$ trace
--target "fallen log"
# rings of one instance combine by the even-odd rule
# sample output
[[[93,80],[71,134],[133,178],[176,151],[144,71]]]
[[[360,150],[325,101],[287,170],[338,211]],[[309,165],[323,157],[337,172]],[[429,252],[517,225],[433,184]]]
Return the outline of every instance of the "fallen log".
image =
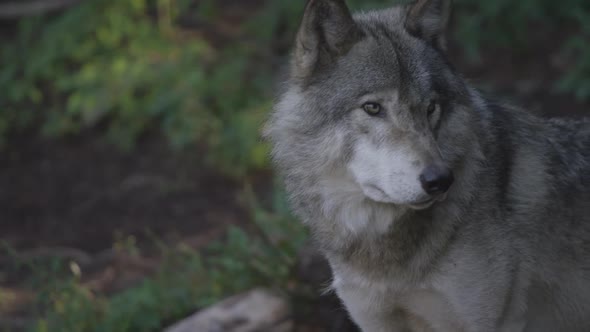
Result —
[[[200,312],[164,330],[163,332],[289,332],[293,330],[293,324],[290,307],[287,301],[283,298],[263,289],[257,289],[246,293],[232,297]]]

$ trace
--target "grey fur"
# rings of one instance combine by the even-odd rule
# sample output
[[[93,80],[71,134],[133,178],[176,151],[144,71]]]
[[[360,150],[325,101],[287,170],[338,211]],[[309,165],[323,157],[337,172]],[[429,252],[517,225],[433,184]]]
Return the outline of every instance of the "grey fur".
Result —
[[[419,8],[450,8],[449,0],[419,0],[413,6],[356,14],[352,22],[342,0],[310,0],[295,49],[291,77],[264,131],[273,145],[273,161],[283,177],[294,211],[309,227],[335,273],[333,287],[358,325],[366,332],[397,331],[590,331],[590,121],[546,120],[484,98],[451,68],[444,52],[445,11]],[[413,174],[400,155],[419,171],[433,162],[453,169],[456,179],[445,200],[423,208],[412,207],[418,198],[413,179],[395,174]],[[384,183],[382,173],[390,170],[372,167],[374,161],[362,158],[367,149],[391,151],[392,168],[401,167],[390,175],[394,183]],[[375,181],[393,201],[383,204],[367,197],[355,170],[359,167],[368,181]],[[374,118],[362,112],[362,103],[375,99],[383,105],[384,113]],[[428,118],[425,110],[433,98],[442,106],[436,114]],[[353,33],[339,34],[334,27]]]

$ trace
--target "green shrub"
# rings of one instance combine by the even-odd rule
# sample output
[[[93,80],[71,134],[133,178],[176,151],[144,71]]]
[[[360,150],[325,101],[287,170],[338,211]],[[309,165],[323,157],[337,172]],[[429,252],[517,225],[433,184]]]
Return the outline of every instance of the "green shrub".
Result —
[[[286,289],[297,252],[306,237],[303,227],[291,217],[284,202],[283,193],[277,192],[270,207],[262,208],[249,189],[243,196],[251,208],[251,232],[247,233],[238,227],[229,227],[224,240],[212,243],[201,254],[184,245],[170,247],[154,239],[161,251],[162,263],[156,274],[135,287],[110,297],[93,293],[79,282],[79,276],[75,272],[71,278],[63,280],[63,275],[52,277],[53,270],[38,271],[36,275],[39,279],[34,287],[38,290],[38,306],[46,309],[42,317],[29,331],[34,332],[58,331],[63,332],[105,332],[158,331],[166,325],[230,295],[260,286]]]
[[[458,0],[459,13],[457,14],[456,35],[472,58],[478,58],[481,54],[481,50],[500,46],[508,48],[514,53],[520,53],[530,50],[531,45],[530,41],[539,39],[535,27],[540,24],[546,27],[548,32],[565,31],[579,31],[579,33],[565,36],[565,40],[554,40],[556,35],[545,37],[546,43],[550,43],[553,48],[561,47],[560,54],[570,60],[572,64],[557,83],[556,88],[561,91],[574,94],[579,100],[584,101],[590,99],[590,36],[590,2],[583,0],[567,0],[563,1],[543,0],[523,0],[519,1],[505,0],[484,1]]]
[[[260,83],[253,84],[245,77],[252,52],[242,44],[233,49],[221,50],[212,48],[203,38],[195,38],[176,25],[175,14],[181,10],[173,0],[146,1],[91,0],[86,1],[56,17],[37,17],[20,20],[16,34],[9,45],[0,50],[0,61],[5,64],[0,70],[0,85],[5,92],[0,100],[0,138],[5,139],[8,131],[14,131],[40,124],[41,133],[53,137],[76,134],[85,129],[106,125],[105,136],[122,149],[130,149],[142,134],[149,131],[161,132],[175,148],[180,148],[201,141],[211,142],[211,151],[222,150],[221,159],[212,161],[234,165],[233,173],[241,174],[247,169],[264,163],[256,151],[262,150],[257,139],[258,128],[252,119],[242,122],[235,120],[234,116],[244,119],[249,117],[242,113],[267,103],[261,98]],[[250,151],[258,157],[250,163]],[[234,131],[242,136],[236,139]],[[155,11],[157,18],[149,13]]]

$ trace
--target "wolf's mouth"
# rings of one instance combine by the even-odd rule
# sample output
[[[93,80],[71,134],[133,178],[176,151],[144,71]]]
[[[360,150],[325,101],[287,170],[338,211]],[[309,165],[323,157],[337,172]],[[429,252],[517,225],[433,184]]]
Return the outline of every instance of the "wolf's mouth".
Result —
[[[431,198],[427,200],[422,202],[410,204],[409,207],[415,210],[422,210],[426,209],[430,207],[436,202],[439,201],[435,198]]]
[[[364,193],[367,198],[375,202],[389,204],[404,205],[408,206],[412,209],[417,210],[423,210],[429,208],[433,205],[438,202],[445,201],[447,194],[442,194],[430,196],[426,196],[427,198],[421,201],[414,202],[410,203],[399,203],[395,201],[381,189],[377,186],[373,185],[366,185],[362,187]]]
[[[423,210],[428,208],[435,204],[435,203],[444,201],[447,197],[447,193],[438,196],[432,197],[424,201],[418,203],[414,203],[409,205],[411,209],[418,210]]]

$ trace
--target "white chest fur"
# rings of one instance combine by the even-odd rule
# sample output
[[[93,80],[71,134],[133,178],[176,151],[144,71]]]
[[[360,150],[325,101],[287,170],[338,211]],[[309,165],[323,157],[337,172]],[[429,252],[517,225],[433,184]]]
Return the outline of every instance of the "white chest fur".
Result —
[[[406,282],[392,278],[385,280],[369,279],[344,266],[340,265],[334,269],[334,278],[333,287],[349,312],[352,318],[361,328],[365,332],[400,332],[404,331],[429,332],[458,332],[465,331],[464,325],[454,310],[444,292],[432,284],[424,285],[412,285]]]

